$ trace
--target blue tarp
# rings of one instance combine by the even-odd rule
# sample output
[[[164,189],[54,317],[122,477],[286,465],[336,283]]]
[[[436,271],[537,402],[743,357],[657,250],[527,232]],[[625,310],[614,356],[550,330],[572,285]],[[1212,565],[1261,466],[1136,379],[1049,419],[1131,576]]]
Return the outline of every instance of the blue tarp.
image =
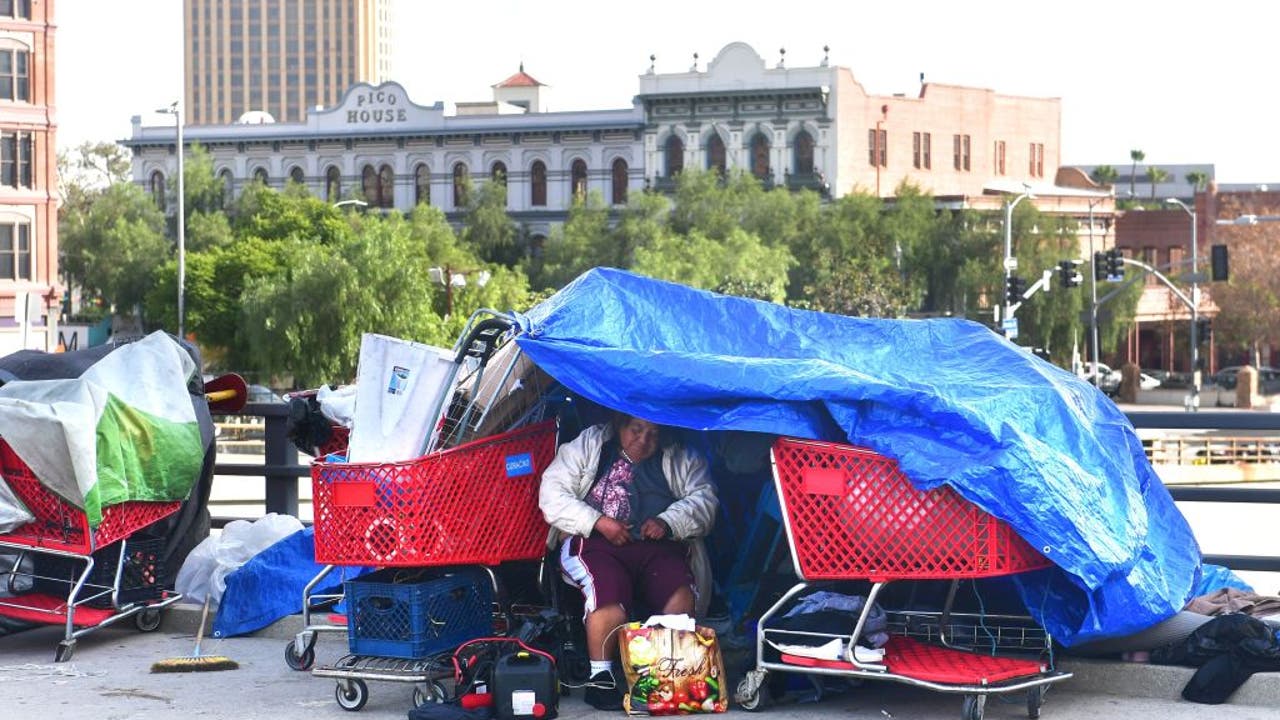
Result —
[[[722,296],[609,268],[589,271],[520,318],[519,345],[540,368],[586,399],[657,422],[700,431],[738,430],[856,443],[894,458],[919,488],[950,485],[967,499],[1006,522],[1056,564],[1053,569],[1016,576],[1027,611],[1067,645],[1136,632],[1180,611],[1200,581],[1200,550],[1190,528],[1152,468],[1128,419],[1098,390],[1072,374],[1039,359],[975,322],[957,319],[897,320],[856,318],[792,309],[765,302]]]

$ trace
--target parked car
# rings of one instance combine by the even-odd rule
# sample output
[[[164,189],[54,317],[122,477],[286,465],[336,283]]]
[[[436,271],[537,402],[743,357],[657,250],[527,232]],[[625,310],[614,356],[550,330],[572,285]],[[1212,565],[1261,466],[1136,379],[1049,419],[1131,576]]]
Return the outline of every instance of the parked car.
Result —
[[[1280,370],[1269,366],[1258,367],[1258,393],[1267,395],[1280,393]],[[1221,389],[1232,390],[1236,389],[1238,372],[1246,366],[1231,366],[1221,369],[1212,377],[1213,383]]]
[[[1087,361],[1082,364],[1079,376],[1096,386],[1106,394],[1110,396],[1114,395],[1118,392],[1121,379],[1121,375],[1119,371],[1114,370],[1104,363],[1097,363],[1097,381],[1094,380],[1094,366],[1091,361]]]

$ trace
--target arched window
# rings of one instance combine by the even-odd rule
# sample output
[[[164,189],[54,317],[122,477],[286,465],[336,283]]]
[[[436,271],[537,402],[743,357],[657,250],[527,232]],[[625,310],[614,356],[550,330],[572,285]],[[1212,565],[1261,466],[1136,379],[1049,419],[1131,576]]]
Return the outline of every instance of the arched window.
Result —
[[[341,172],[339,168],[331,165],[327,168],[326,173],[325,198],[327,202],[333,203],[340,200],[342,191],[341,184]]]
[[[765,180],[770,173],[769,152],[769,141],[763,133],[758,133],[752,138],[750,149],[751,156],[750,165],[752,175],[760,180]]]
[[[293,166],[289,172],[290,180],[295,183],[300,184],[305,184],[305,174],[303,170],[300,166]]]
[[[793,144],[794,150],[794,173],[800,175],[811,175],[814,171],[814,142],[812,137],[807,131],[801,130],[795,137]]]
[[[269,182],[269,178],[268,171],[263,167],[259,167],[254,170],[253,176],[255,181],[259,182],[266,186]]]
[[[534,161],[530,169],[531,196],[530,201],[531,206],[541,207],[547,205],[547,173],[545,164],[540,160]]]
[[[161,171],[157,170],[152,173],[150,178],[149,189],[153,199],[158,208],[163,211],[166,207],[165,176]]]
[[[575,200],[585,200],[587,192],[587,166],[586,161],[580,158],[574,160],[571,166],[571,191],[572,195]]]
[[[394,195],[395,175],[390,165],[384,163],[379,170],[379,181],[378,185],[379,193],[376,205],[383,208],[390,208],[394,206]]]
[[[463,207],[467,204],[468,198],[469,182],[470,184],[468,169],[464,162],[459,162],[454,165],[452,173],[453,181],[453,203],[455,207]]]
[[[366,164],[363,168],[361,174],[361,191],[365,201],[372,205],[377,205],[378,191],[378,177],[376,169],[371,164]]]
[[[683,170],[684,154],[685,150],[683,142],[678,135],[672,134],[667,140],[665,144],[665,175],[672,178]]]
[[[430,204],[430,167],[425,163],[419,163],[415,169],[415,205],[420,204]]]
[[[224,168],[218,174],[219,181],[221,182],[221,190],[222,204],[225,208],[229,205],[233,197],[233,186],[234,186],[232,173],[230,169]]]
[[[502,162],[495,162],[491,169],[491,180],[505,187],[507,186],[507,166]]]
[[[617,158],[612,162],[611,175],[612,184],[611,201],[613,205],[621,205],[626,204],[627,200],[628,182],[628,166],[626,161],[621,158]]]
[[[726,173],[726,152],[724,143],[719,134],[713,132],[708,139],[706,147],[707,159],[707,169],[716,171],[722,176]]]

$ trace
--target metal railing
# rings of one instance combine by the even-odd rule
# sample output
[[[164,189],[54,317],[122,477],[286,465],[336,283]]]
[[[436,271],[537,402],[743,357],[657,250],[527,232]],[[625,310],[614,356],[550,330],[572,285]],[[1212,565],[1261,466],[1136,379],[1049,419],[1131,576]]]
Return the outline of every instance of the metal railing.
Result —
[[[264,418],[264,461],[263,465],[219,463],[215,466],[215,475],[264,477],[265,512],[299,516],[298,479],[310,475],[309,466],[296,463],[296,451],[287,434],[287,404],[247,404],[240,414]],[[1178,412],[1128,412],[1129,419],[1137,429],[1280,431],[1280,413],[1250,412]],[[1193,487],[1167,486],[1175,501],[1237,503],[1266,503],[1280,506],[1280,489],[1249,487]],[[1204,555],[1204,561],[1236,570],[1280,572],[1280,556],[1217,555]],[[213,519],[215,527],[221,527],[234,518],[218,517]],[[1280,482],[1280,466],[1275,479]]]

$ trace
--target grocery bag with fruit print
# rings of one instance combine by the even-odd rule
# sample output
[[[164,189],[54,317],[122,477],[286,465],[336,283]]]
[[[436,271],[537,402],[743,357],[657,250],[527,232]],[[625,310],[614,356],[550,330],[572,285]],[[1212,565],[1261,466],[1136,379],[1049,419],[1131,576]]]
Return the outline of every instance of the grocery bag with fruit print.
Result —
[[[621,629],[620,652],[626,683],[623,708],[630,714],[669,715],[696,713],[725,712],[728,707],[728,688],[724,687],[724,665],[714,629],[697,625],[691,630],[666,627],[661,625],[647,626],[634,621]]]

